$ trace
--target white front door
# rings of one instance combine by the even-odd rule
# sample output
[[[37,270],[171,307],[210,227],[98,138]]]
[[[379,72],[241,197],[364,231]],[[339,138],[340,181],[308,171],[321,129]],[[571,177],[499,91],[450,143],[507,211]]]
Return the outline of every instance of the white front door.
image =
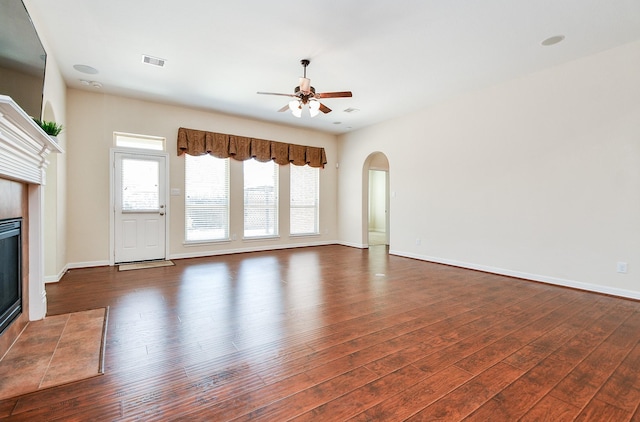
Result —
[[[166,156],[116,152],[114,163],[114,259],[116,263],[166,259],[165,245],[166,241],[166,207],[165,188]]]

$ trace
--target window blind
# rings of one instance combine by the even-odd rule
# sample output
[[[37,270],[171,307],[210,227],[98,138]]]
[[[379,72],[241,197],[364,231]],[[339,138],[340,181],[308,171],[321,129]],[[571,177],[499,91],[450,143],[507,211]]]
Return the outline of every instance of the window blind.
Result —
[[[278,166],[274,161],[264,162],[259,162],[255,160],[248,160],[243,162],[244,182],[244,238],[270,236],[274,236],[278,234]]]
[[[186,155],[185,163],[185,241],[194,242],[216,240],[225,240],[229,238],[229,160],[214,157],[209,155],[193,156]]]
[[[317,234],[319,230],[318,213],[319,215],[319,169],[306,166],[290,166],[290,234],[296,235],[307,234]]]

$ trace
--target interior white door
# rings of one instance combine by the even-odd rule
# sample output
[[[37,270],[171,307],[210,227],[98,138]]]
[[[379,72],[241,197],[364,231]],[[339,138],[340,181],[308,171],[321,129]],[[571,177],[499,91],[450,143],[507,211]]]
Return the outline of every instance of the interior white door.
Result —
[[[165,157],[145,154],[116,152],[114,163],[114,240],[115,247],[114,256],[116,263],[166,259],[165,254],[166,231],[165,220],[166,216],[165,197]]]

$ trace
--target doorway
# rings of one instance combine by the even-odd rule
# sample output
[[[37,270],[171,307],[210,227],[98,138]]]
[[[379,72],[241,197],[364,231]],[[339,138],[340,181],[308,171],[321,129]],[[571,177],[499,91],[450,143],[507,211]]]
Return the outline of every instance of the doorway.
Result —
[[[166,154],[127,152],[113,150],[112,200],[113,206],[112,230],[113,246],[113,264],[167,259],[167,219],[166,195],[167,159]]]
[[[368,246],[390,245],[389,222],[389,165],[386,157],[382,152],[377,152],[370,155],[365,162],[365,169],[367,192],[365,227],[367,243]]]
[[[387,185],[387,172],[382,170],[369,170],[369,195],[368,218],[368,227],[369,245],[384,245],[388,244],[386,231],[387,223],[386,219],[387,211],[386,197]]]

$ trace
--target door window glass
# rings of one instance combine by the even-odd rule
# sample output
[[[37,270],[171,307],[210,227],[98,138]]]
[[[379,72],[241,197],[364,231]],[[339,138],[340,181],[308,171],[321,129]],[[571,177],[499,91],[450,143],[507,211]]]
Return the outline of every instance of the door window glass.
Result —
[[[151,161],[138,159],[122,158],[122,212],[159,211],[159,163],[156,161]]]

